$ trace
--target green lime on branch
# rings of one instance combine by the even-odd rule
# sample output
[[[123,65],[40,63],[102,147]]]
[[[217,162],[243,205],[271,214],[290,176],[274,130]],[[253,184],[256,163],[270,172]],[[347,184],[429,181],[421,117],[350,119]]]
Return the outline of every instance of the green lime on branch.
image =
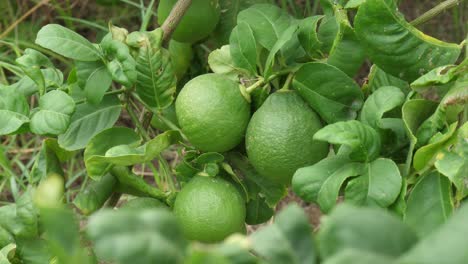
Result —
[[[263,176],[277,183],[289,184],[294,173],[299,168],[313,164],[326,157],[328,153],[328,144],[313,140],[313,136],[322,126],[321,122],[317,115],[302,99],[295,91],[279,91],[269,96],[262,106],[255,112],[248,126],[246,134],[246,146],[248,157],[255,169]]]
[[[220,15],[220,7],[217,0],[197,0],[192,2],[183,15],[172,36],[174,40],[187,43],[193,43],[205,38],[214,30],[218,22]],[[159,2],[158,11],[158,23],[163,25],[168,18],[173,8],[177,2],[177,0],[163,0]]]
[[[244,200],[236,188],[228,182],[217,177],[206,177],[198,176],[193,178],[190,182],[186,184],[176,198],[174,206],[174,212],[187,238],[204,242],[216,242],[221,240],[234,233],[242,233],[245,228],[246,209]]]
[[[197,77],[188,82],[181,91],[176,101],[176,113],[179,124],[183,132],[187,137],[191,144],[202,151],[211,152],[225,152],[237,146],[242,140],[244,136],[250,116],[250,105],[240,92],[239,84],[219,74],[206,74]]]

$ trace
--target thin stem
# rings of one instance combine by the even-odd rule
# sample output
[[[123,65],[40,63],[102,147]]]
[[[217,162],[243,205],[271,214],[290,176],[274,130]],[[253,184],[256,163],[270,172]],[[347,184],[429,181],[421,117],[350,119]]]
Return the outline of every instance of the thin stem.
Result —
[[[294,74],[292,73],[290,73],[287,78],[283,86],[280,90],[281,91],[285,91],[289,90],[289,87],[291,83],[294,76]]]
[[[104,94],[105,96],[110,95],[120,94],[125,92],[127,90],[124,88],[120,89],[107,92]],[[76,101],[75,100],[75,104],[81,104],[86,102],[88,100],[86,99],[81,99]]]
[[[37,10],[37,9],[46,4],[50,1],[48,0],[44,0],[38,3],[12,24],[1,34],[0,35],[0,39],[4,38],[6,36],[13,30],[17,27],[18,23],[19,24],[29,16]]]
[[[142,19],[142,23],[140,29],[140,31],[146,31],[149,23],[151,19],[152,15],[152,10],[155,0],[151,0],[150,5],[149,3],[147,10],[146,8],[146,13],[144,15]]]
[[[459,0],[446,0],[426,12],[414,20],[410,22],[412,26],[417,26],[422,24],[428,21],[434,17],[448,9],[453,7],[459,4]]]
[[[172,9],[169,15],[161,27],[164,32],[164,41],[167,42],[170,38],[175,29],[182,19],[182,18],[190,6],[192,2],[192,0],[178,0],[177,2]]]
[[[149,135],[147,134],[146,130],[142,125],[142,123],[141,123],[133,109],[129,103],[126,104],[126,109],[132,121],[135,125],[143,138],[145,141],[149,141],[150,139]]]
[[[251,93],[256,89],[264,85],[265,83],[265,82],[264,78],[260,78],[259,80],[252,85],[246,88],[246,92],[250,94]]]

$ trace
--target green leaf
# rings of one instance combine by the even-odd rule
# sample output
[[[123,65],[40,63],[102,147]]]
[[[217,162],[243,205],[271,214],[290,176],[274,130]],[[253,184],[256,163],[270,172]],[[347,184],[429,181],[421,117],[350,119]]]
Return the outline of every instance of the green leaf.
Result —
[[[102,161],[106,153],[110,148],[121,145],[131,145],[136,146],[140,144],[140,137],[132,129],[124,127],[111,127],[100,132],[90,139],[84,152],[84,159],[87,172],[91,178],[96,179],[106,174],[106,173],[113,165],[108,162]]]
[[[454,135],[456,135],[457,122],[450,126],[445,134],[441,134],[439,138],[433,142],[430,142],[429,144],[418,149],[414,155],[414,160],[413,165],[416,170],[421,171],[426,168],[430,166],[435,162],[435,158],[438,153],[455,139]]]
[[[415,80],[411,84],[411,88],[416,91],[422,88],[427,88],[433,85],[447,84],[455,78],[458,67],[454,65],[444,65],[446,66],[441,66],[431,70],[427,73]]]
[[[325,264],[383,264],[393,264],[393,258],[389,258],[388,256],[384,256],[377,254],[371,252],[353,249],[346,249],[336,254],[330,258],[327,258],[324,263]]]
[[[319,27],[318,33],[318,37],[321,43],[321,51],[327,55],[330,51],[332,46],[339,29],[339,25],[338,22],[336,18],[333,14],[333,9],[331,4],[329,8],[324,7],[325,12],[325,16],[322,20]]]
[[[304,49],[309,57],[313,58],[317,57],[320,53],[320,49],[321,43],[318,38],[317,29],[318,22],[325,16],[318,15],[320,16],[314,16],[308,17],[300,21],[299,25],[298,36],[299,41],[301,45]]]
[[[41,94],[45,93],[46,89],[45,79],[41,71],[41,67],[54,68],[51,70],[57,71],[52,63],[46,56],[39,52],[33,49],[25,49],[24,55],[16,59],[16,62],[28,77],[30,77],[37,86]]]
[[[47,235],[47,243],[51,252],[57,259],[58,263],[82,264],[90,264],[91,262],[87,252],[81,247],[80,243],[79,224],[73,213],[70,209],[60,208],[55,208],[51,209],[41,209],[41,222]]]
[[[341,188],[344,183],[348,178],[353,177],[360,175],[364,173],[365,165],[358,163],[348,163],[334,171],[334,173],[324,181],[320,189],[318,194],[317,201],[320,206],[321,211],[328,213],[335,205]]]
[[[48,138],[44,140],[44,144],[46,144],[49,149],[53,151],[61,163],[69,160],[77,153],[74,151],[68,151],[60,147],[56,138]]]
[[[171,60],[170,54],[166,49],[162,48],[162,37],[163,33],[162,29],[159,28],[155,30],[147,33],[131,33],[128,37],[129,44],[138,48],[138,55],[136,61],[137,76],[136,89],[138,95],[147,105],[161,109],[167,107],[172,103],[176,89],[176,79]],[[134,40],[137,44],[131,44]]]
[[[283,186],[272,182],[266,178],[258,174],[249,162],[247,158],[238,153],[229,153],[226,158],[232,166],[234,168],[242,175],[247,182],[250,182],[256,185],[260,188],[260,192],[265,198],[266,202],[270,207],[274,207],[280,200],[286,196],[287,192],[286,186]]]
[[[222,47],[211,52],[208,57],[208,63],[211,69],[214,73],[221,74],[232,80],[237,81],[239,80],[238,75],[249,75],[244,69],[239,68],[235,65],[232,57],[230,51],[230,45],[226,45],[222,46]]]
[[[105,61],[108,71],[112,77],[113,80],[127,87],[132,87],[137,80],[137,63],[130,53],[129,47],[125,44],[119,41],[110,39],[101,43],[101,47],[104,52],[106,57],[106,61]]]
[[[360,5],[366,1],[367,0],[351,0],[347,1],[347,2],[345,6],[346,9],[350,9],[359,7]]]
[[[407,202],[407,209],[405,213],[405,222],[421,237],[427,236],[442,225],[450,216],[454,210],[454,206],[452,200],[452,196],[451,185],[448,179],[436,172],[432,172],[423,176],[410,192]]]
[[[468,258],[468,252],[466,249],[466,245],[468,245],[468,220],[468,205],[464,204],[440,229],[435,230],[407,252],[397,263],[400,264],[432,264],[449,263],[460,264],[465,263]]]
[[[272,208],[267,204],[265,199],[260,197],[255,198],[257,199],[251,199],[251,200],[247,202],[246,207],[247,211],[246,212],[246,223],[250,225],[254,225],[261,224],[267,221],[273,216],[274,212],[273,208]]]
[[[456,142],[451,146],[448,147],[449,150],[444,150],[436,155],[436,160],[434,164],[437,170],[444,175],[454,184],[457,189],[457,199],[460,200],[467,196],[468,196],[468,176],[465,171],[468,171],[468,143],[465,138],[468,138],[468,127],[467,123],[459,128]]]
[[[111,87],[112,81],[112,77],[105,66],[103,65],[91,72],[86,81],[84,88],[87,100],[93,104],[99,104],[104,96],[105,92]]]
[[[252,30],[248,24],[244,22],[237,25],[232,31],[229,42],[230,52],[233,61],[236,66],[240,68],[246,69],[250,74],[255,75],[257,71],[256,67],[257,59],[257,51],[256,42]]]
[[[408,250],[417,242],[417,238],[411,229],[395,216],[382,209],[376,208],[355,207],[347,204],[341,204],[321,223],[321,227],[318,233],[319,247],[320,255],[324,260],[348,249],[354,249],[381,255],[388,257],[397,257]]]
[[[268,56],[265,64],[264,77],[266,80],[270,77],[272,73],[272,69],[274,65],[275,58],[278,52],[290,42],[295,36],[298,29],[298,24],[294,24],[289,27],[283,32],[281,34],[277,41],[273,46]]]
[[[87,163],[109,163],[114,165],[127,166],[148,162],[159,156],[162,151],[181,140],[180,132],[171,130],[173,131],[167,131],[157,136],[151,140],[140,146],[135,146],[134,141],[130,144],[123,144],[112,147],[106,151],[104,155],[88,155]]]
[[[218,23],[213,33],[214,39],[218,42],[219,46],[227,44],[229,42],[229,38],[233,28],[237,25],[237,17],[239,12],[246,9],[252,5],[260,3],[265,3],[269,1],[263,0],[220,0],[219,3],[221,11],[220,18]]]
[[[60,162],[58,158],[53,149],[49,147],[49,146],[44,139],[41,149],[39,153],[36,157],[36,159],[31,170],[30,177],[30,183],[33,184],[37,183],[43,179],[45,179],[48,175],[53,173],[61,175],[64,175]]]
[[[327,63],[336,67],[344,72],[349,76],[352,77],[357,74],[357,73],[365,59],[365,51],[362,45],[358,39],[348,19],[347,12],[346,10],[337,8],[335,6],[335,15],[338,26],[338,31],[331,47],[327,61]]]
[[[357,111],[361,108],[363,101],[363,95],[358,85],[349,77],[346,74],[335,67],[324,63],[306,63],[296,73],[293,82],[293,86],[310,106],[328,123],[353,119],[357,116]]]
[[[12,264],[10,261],[12,254],[13,256],[16,248],[16,245],[13,243],[3,246],[0,246],[0,264]]]
[[[88,40],[76,33],[58,24],[50,24],[43,27],[38,33],[35,43],[43,47],[51,50],[65,57],[80,61],[95,61],[100,59],[101,57],[99,50],[94,47]]]
[[[337,144],[346,146],[350,148],[350,158],[356,161],[371,161],[378,157],[380,153],[380,146],[381,148],[380,138],[376,131],[371,127],[355,120],[350,120],[352,121],[340,122],[328,125],[316,132],[314,139],[322,141],[326,141],[333,144]]]
[[[281,264],[286,263],[297,264],[301,263],[314,264],[316,259],[316,254],[314,248],[314,242],[312,238],[312,233],[306,216],[302,209],[294,204],[289,206],[278,214],[273,225],[268,226],[258,230],[250,236],[252,243],[253,251],[257,254],[266,259],[268,263],[275,264]]]
[[[6,247],[11,244],[15,245],[14,244],[14,238],[12,234],[11,234],[6,230],[2,227],[0,225],[0,250],[5,247]],[[2,256],[0,252],[0,261]],[[6,254],[3,256],[6,257]],[[2,263],[1,260],[0,263]],[[5,253],[7,253],[6,251]]]
[[[90,215],[102,207],[112,194],[117,182],[115,178],[110,174],[106,174],[97,181],[93,181],[89,182],[87,186],[79,192],[73,201],[73,204],[80,210],[82,214],[86,215]]]
[[[417,130],[416,135],[417,141],[416,148],[427,144],[432,137],[438,132],[444,128],[446,124],[446,111],[445,107],[441,104],[435,109],[433,114],[421,124]]]
[[[367,165],[365,170],[360,177],[352,179],[347,185],[345,191],[345,200],[358,205],[368,205],[372,206],[375,205],[385,208],[393,204],[400,194],[402,183],[402,178],[399,169],[393,160],[389,159],[379,158]]]
[[[142,178],[132,173],[127,167],[121,166],[115,166],[111,169],[110,173],[119,181],[119,185],[117,187],[117,191],[139,196],[146,196],[154,198],[160,200],[165,200],[169,194],[163,192],[158,188],[154,187],[150,185]]]
[[[371,60],[386,72],[407,81],[413,81],[418,78],[423,74],[435,68],[435,67],[454,63],[460,54],[460,45],[446,43],[425,35],[405,21],[402,15],[397,12],[394,7],[385,0],[375,0],[373,1],[367,1],[360,6],[354,21],[356,33],[365,46],[366,51]]]
[[[296,171],[293,177],[292,182],[292,188],[295,193],[304,200],[308,202],[317,201],[319,192],[324,182],[334,174],[341,168],[350,162],[350,160],[347,156],[343,155],[339,155],[337,156],[333,156],[326,158],[311,166],[301,168]]]
[[[117,211],[107,210],[99,212],[91,217],[87,229],[87,233],[93,243],[97,256],[104,260],[120,263],[129,263],[142,264],[151,263],[155,261],[162,264],[182,263],[185,254],[186,242],[180,228],[177,224],[177,219],[168,211],[164,209],[158,208],[156,209],[138,211],[130,210],[121,210]]]
[[[93,105],[86,103],[77,105],[76,109],[71,118],[71,122],[67,130],[62,134],[58,136],[58,143],[63,148],[70,151],[84,148],[90,139],[95,135],[105,129],[113,126],[119,117],[120,116],[121,108],[120,101],[114,96],[105,96],[100,105]]]
[[[16,132],[25,124],[29,122],[29,105],[24,95],[15,91],[15,90],[8,87],[3,87],[5,88],[0,88],[0,124],[2,124],[0,127],[0,135],[4,135],[11,134]]]
[[[399,88],[391,86],[385,86],[378,89],[372,94],[368,97],[364,104],[360,115],[360,119],[363,123],[368,125],[372,127],[377,130],[381,128],[380,122],[384,114],[385,113],[403,104],[405,100],[405,95]]]
[[[39,99],[39,111],[34,113],[31,118],[30,125],[31,132],[41,135],[49,134],[54,135],[58,135],[65,132],[70,124],[71,116],[75,110],[75,103],[72,97],[60,90],[54,90],[47,93]]]
[[[385,72],[376,65],[374,64],[371,68],[368,77],[367,76],[368,82],[363,86],[363,90],[369,90],[370,92],[374,92],[379,88],[385,86],[392,86],[400,88],[400,90],[406,94],[409,92],[409,85],[407,82],[393,76]]]
[[[455,82],[447,93],[443,98],[441,101],[442,107],[446,107],[457,104],[461,105],[465,105],[468,101],[468,74],[459,77]]]
[[[245,10],[241,11],[238,15],[237,20],[238,24],[244,22],[248,24],[253,31],[255,38],[259,44],[268,50],[271,50],[282,34],[290,25],[292,23],[292,19],[286,11],[274,5],[268,4],[256,4]]]

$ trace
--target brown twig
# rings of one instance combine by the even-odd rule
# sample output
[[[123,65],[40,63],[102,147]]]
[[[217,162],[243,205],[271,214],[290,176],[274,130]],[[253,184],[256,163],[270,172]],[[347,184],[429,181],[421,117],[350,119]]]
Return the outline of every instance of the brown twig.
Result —
[[[12,24],[0,35],[0,39],[2,39],[7,36],[10,32],[16,28],[16,26],[24,20],[33,13],[40,7],[48,3],[51,0],[44,0],[38,3]]]
[[[169,15],[161,27],[164,33],[164,41],[167,42],[170,38],[175,29],[182,19],[182,18],[190,6],[192,2],[192,0],[178,0],[177,2],[172,9]]]
[[[412,26],[417,26],[422,24],[428,21],[434,17],[450,8],[451,8],[459,4],[459,0],[446,0],[433,8],[429,10],[417,18],[410,22]]]

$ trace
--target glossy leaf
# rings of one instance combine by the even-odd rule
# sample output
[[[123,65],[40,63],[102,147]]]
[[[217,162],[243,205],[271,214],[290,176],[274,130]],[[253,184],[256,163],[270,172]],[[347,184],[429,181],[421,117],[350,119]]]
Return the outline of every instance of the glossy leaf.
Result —
[[[333,66],[322,63],[306,63],[297,71],[293,81],[293,86],[307,103],[328,123],[333,123],[339,121],[354,119],[363,102],[363,95],[358,85],[353,80],[340,70]]]
[[[320,258],[325,259],[333,256],[348,249],[360,250],[389,257],[397,257],[412,247],[418,241],[415,233],[397,217],[382,209],[374,208],[357,207],[346,204],[343,204],[336,207],[328,217],[322,223],[317,237],[320,242],[319,246]]]
[[[43,47],[51,50],[65,57],[80,61],[95,61],[100,59],[101,55],[98,49],[95,48],[88,40],[74,32],[58,24],[50,24],[43,27],[38,33],[35,43]]]
[[[23,125],[29,122],[29,106],[24,95],[20,93],[15,92],[15,90],[8,87],[3,87],[5,88],[0,88],[0,124],[2,124],[0,127],[0,135],[5,135],[17,132]]]
[[[265,198],[266,203],[271,207],[274,207],[280,200],[286,196],[287,192],[286,186],[283,186],[272,182],[266,178],[258,174],[249,162],[247,158],[237,153],[232,153],[226,156],[226,160],[227,159],[234,169],[238,170],[244,178],[258,186],[260,188],[260,192]]]
[[[298,38],[300,43],[306,52],[308,56],[312,58],[317,57],[320,52],[320,48],[321,44],[320,40],[318,38],[317,30],[317,26],[319,22],[324,16],[319,15],[317,16],[313,16],[305,18],[299,22]]]
[[[465,220],[468,219],[468,205],[465,204],[441,227],[427,236],[419,243],[412,248],[403,256],[399,260],[396,264],[430,264],[449,263],[460,264],[465,263],[468,258],[468,253],[465,246],[468,244],[468,222]]]
[[[379,158],[367,165],[366,168],[360,177],[353,179],[347,184],[345,192],[345,200],[358,205],[367,205],[371,206],[376,205],[384,208],[389,206],[394,203],[399,196],[402,184],[402,178],[399,170],[396,164],[390,159]]]
[[[237,19],[239,24],[243,22],[247,23],[252,28],[255,38],[259,44],[268,50],[271,50],[282,34],[290,25],[292,21],[288,13],[284,10],[274,5],[268,4],[256,4],[240,12]]]
[[[112,81],[112,77],[109,73],[106,67],[103,65],[91,72],[91,73],[87,79],[84,88],[86,97],[90,103],[96,104],[100,103],[105,93],[111,86]]]
[[[160,155],[163,150],[176,143],[180,140],[180,136],[179,132],[171,130],[173,131],[167,131],[157,136],[151,140],[140,146],[137,146],[133,140],[130,144],[123,144],[112,147],[106,150],[104,155],[97,153],[99,155],[89,155],[86,160],[88,163],[108,163],[123,166],[128,166],[143,163],[152,160]]]
[[[323,183],[318,194],[317,201],[320,206],[321,211],[328,213],[335,205],[338,198],[339,193],[342,186],[347,179],[360,175],[364,173],[365,165],[358,163],[348,163],[343,166],[339,168],[323,182]]]
[[[381,87],[386,86],[392,86],[400,88],[400,90],[406,94],[409,92],[409,84],[405,81],[400,79],[385,72],[376,65],[372,65],[370,72],[368,76],[368,81],[366,85],[365,83],[363,88],[368,90],[372,93]]]
[[[427,145],[418,149],[414,155],[414,160],[413,165],[416,170],[420,171],[433,164],[435,161],[434,159],[438,152],[440,151],[456,137],[454,137],[457,126],[457,123],[450,125],[450,126],[445,134],[441,134],[439,138],[433,142],[431,142]]]
[[[222,46],[222,47],[211,52],[208,57],[208,63],[211,69],[214,73],[221,74],[237,82],[239,75],[245,75],[249,73],[243,69],[239,68],[235,65],[232,57],[230,51],[230,47],[231,46],[227,45]]]
[[[55,70],[54,66],[50,60],[46,56],[39,52],[33,49],[28,48],[21,57],[17,58],[16,62],[28,77],[30,77],[33,82],[38,86],[38,90],[43,94],[45,93],[46,86],[44,77],[41,69],[42,67],[51,68]]]
[[[93,243],[97,256],[104,260],[120,263],[130,263],[141,264],[150,263],[157,259],[159,263],[163,264],[182,263],[185,251],[186,243],[181,230],[177,224],[177,219],[170,212],[162,209],[141,210],[143,211],[123,210],[116,211],[108,210],[99,212],[91,217],[88,226],[87,233]]]
[[[93,181],[89,182],[87,186],[81,191],[78,194],[73,201],[73,204],[80,210],[83,215],[89,215],[100,209],[109,198],[112,194],[117,182],[115,178],[110,174],[106,174],[97,181]]]
[[[384,0],[376,0],[374,1],[366,1],[360,6],[354,21],[356,33],[365,46],[366,51],[371,60],[386,72],[407,81],[413,81],[436,67],[454,63],[457,59],[460,53],[460,45],[446,43],[425,35],[405,21],[402,15],[397,12],[393,6]]]
[[[281,34],[277,41],[273,46],[268,56],[265,64],[264,77],[264,78],[268,79],[271,76],[273,67],[275,62],[275,56],[276,58],[278,52],[290,42],[296,35],[297,29],[298,31],[298,25],[294,24],[289,27],[283,32]]]
[[[357,73],[365,59],[365,51],[362,45],[358,39],[348,19],[347,10],[335,8],[335,16],[338,26],[338,30],[328,55],[327,63],[336,67],[346,73],[348,76],[353,77]]]
[[[385,86],[378,89],[372,94],[368,97],[363,106],[360,116],[360,120],[364,123],[376,129],[380,129],[380,122],[384,114],[385,113],[403,104],[405,100],[405,95],[399,88],[391,86]]]
[[[373,128],[360,122],[355,120],[344,122],[339,122],[326,126],[318,131],[314,135],[314,139],[322,141],[326,141],[333,144],[345,145],[351,149],[350,158],[356,161],[371,161],[378,157],[381,145],[379,136]]]
[[[446,66],[441,66],[434,69],[430,71],[424,75],[415,80],[411,84],[411,88],[415,90],[420,90],[421,88],[425,88],[434,85],[446,84],[452,80],[456,77],[456,71],[459,69],[454,65],[444,65]]]
[[[302,210],[296,205],[290,205],[278,214],[274,224],[261,229],[250,236],[254,252],[273,264],[287,263],[296,264],[303,263],[311,264],[315,263],[316,255],[314,248],[314,244],[307,218]]]
[[[121,107],[119,100],[113,96],[105,96],[100,105],[93,105],[86,103],[78,105],[74,113],[71,118],[71,122],[67,130],[62,134],[58,136],[58,144],[66,150],[76,150],[84,148],[90,139],[99,132],[114,125],[120,115]]]
[[[414,187],[409,194],[407,202],[407,209],[405,213],[405,222],[421,237],[427,236],[442,225],[451,215],[454,209],[452,198],[451,185],[448,179],[436,172],[432,172],[421,177],[423,177]]]
[[[67,130],[71,120],[71,116],[75,110],[75,103],[72,97],[60,90],[53,90],[40,97],[39,102],[39,111],[34,113],[30,122],[30,128],[32,132],[41,135],[47,134],[56,135],[62,134]]]
[[[113,165],[103,160],[107,151],[111,148],[116,146],[123,145],[138,146],[141,140],[139,136],[132,129],[123,127],[113,127],[102,131],[94,136],[88,143],[84,152],[84,159],[87,172],[91,178],[96,179],[104,175]]]
[[[238,24],[232,31],[229,42],[230,52],[232,59],[234,63],[237,67],[245,69],[254,76],[256,74],[257,52],[256,42],[251,28],[247,23],[243,22]]]
[[[137,80],[137,63],[130,53],[129,47],[123,43],[119,41],[110,39],[102,42],[101,47],[105,54],[106,58],[106,63],[107,69],[111,76],[113,80],[127,87],[131,87]]]
[[[375,263],[382,264],[394,264],[393,258],[389,258],[388,256],[384,256],[370,252],[361,250],[351,249],[346,249],[336,254],[330,258],[327,259],[322,263],[327,264],[377,264]]]
[[[144,102],[151,107],[162,109],[168,106],[172,103],[176,89],[176,79],[169,52],[162,47],[162,40],[163,32],[159,28],[155,30],[147,33],[131,33],[126,40],[131,45],[138,48],[138,55],[136,59],[137,80],[136,85],[136,89],[137,93]]]

